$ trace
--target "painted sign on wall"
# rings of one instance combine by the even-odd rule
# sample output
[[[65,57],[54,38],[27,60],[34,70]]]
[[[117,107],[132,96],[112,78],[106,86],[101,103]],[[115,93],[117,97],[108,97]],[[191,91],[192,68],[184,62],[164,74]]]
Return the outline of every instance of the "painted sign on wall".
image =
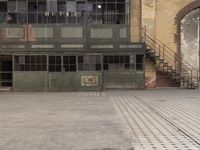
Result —
[[[98,76],[81,76],[81,86],[98,86]]]

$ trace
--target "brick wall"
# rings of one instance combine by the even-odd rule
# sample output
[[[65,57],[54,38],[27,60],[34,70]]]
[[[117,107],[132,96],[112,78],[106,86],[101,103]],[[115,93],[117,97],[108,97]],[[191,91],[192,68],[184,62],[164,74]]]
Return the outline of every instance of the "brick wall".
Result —
[[[175,51],[177,51],[178,45],[178,43],[176,37],[179,31],[177,28],[177,19],[176,21],[177,16],[182,9],[183,9],[188,5],[194,2],[200,0],[142,0],[142,26],[146,25],[147,26],[147,30],[152,33],[159,39],[165,43],[169,47]]]
[[[131,0],[130,3],[130,22],[131,30],[130,28],[131,32],[131,41],[134,42],[138,42],[140,41],[141,33],[141,11],[142,13],[141,8],[141,0]]]
[[[179,25],[180,21],[184,15],[196,7],[200,6],[200,1],[198,0],[142,0],[142,27],[146,26],[147,31],[155,36],[164,43],[175,52],[180,52],[180,27]],[[163,74],[157,72],[156,75],[156,79],[157,85],[158,87],[167,86],[174,86],[177,84],[173,85],[172,82],[174,81],[171,81],[167,78],[163,76]],[[146,64],[147,68],[145,72],[149,72],[148,69],[149,68],[147,62]],[[148,76],[146,76],[147,80]]]

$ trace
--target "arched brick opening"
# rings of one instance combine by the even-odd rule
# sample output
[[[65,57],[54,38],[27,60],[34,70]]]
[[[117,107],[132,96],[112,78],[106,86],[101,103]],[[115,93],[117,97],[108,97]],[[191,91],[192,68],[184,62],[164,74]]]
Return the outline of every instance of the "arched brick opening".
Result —
[[[180,56],[181,52],[181,20],[189,13],[193,10],[194,10],[200,7],[200,1],[198,0],[195,1],[189,4],[181,10],[179,12],[176,16],[175,20],[176,28],[175,41],[177,48],[177,57],[180,57],[181,55]]]

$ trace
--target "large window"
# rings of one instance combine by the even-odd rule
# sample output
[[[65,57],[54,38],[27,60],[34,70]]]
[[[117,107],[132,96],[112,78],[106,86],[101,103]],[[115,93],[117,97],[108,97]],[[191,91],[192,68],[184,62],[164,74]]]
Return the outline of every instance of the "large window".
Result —
[[[91,24],[129,24],[129,0],[0,0],[0,23],[17,23],[21,24],[28,23],[32,24],[58,23],[77,23],[82,24],[86,23]]]
[[[61,60],[61,56],[49,56],[49,72],[61,72],[62,68],[61,70],[61,63],[62,65]]]
[[[83,56],[78,56],[78,70],[81,71],[101,71],[101,56],[99,55],[85,55]]]
[[[63,67],[65,72],[75,72],[77,67],[76,66],[76,56],[63,56]]]
[[[143,55],[112,55],[108,56],[104,56],[104,70],[115,71],[122,70],[120,71],[131,70],[139,70],[137,71],[143,70],[143,65],[144,61],[143,59]]]
[[[143,65],[144,60],[144,56],[142,55],[136,55],[136,70],[143,70],[144,64]]]
[[[44,55],[18,55],[20,56],[15,56],[15,63],[14,61],[15,67],[15,71],[47,71],[47,57]]]

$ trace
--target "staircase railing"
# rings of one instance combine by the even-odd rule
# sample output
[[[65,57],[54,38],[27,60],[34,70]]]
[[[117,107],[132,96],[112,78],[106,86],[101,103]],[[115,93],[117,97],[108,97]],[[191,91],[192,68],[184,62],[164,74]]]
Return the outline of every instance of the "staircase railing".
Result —
[[[176,72],[176,73],[180,75],[180,82],[181,80],[189,82],[190,84],[194,84],[195,81],[198,85],[199,87],[199,70],[192,66],[192,65],[182,58],[182,53],[177,54],[177,52],[176,52],[170,48],[165,44],[157,38],[151,34],[147,32],[146,28],[143,28],[142,31],[142,41],[147,44],[147,48],[150,48],[154,53],[155,51],[155,57],[157,57],[165,63],[166,63],[173,68],[171,69]]]

